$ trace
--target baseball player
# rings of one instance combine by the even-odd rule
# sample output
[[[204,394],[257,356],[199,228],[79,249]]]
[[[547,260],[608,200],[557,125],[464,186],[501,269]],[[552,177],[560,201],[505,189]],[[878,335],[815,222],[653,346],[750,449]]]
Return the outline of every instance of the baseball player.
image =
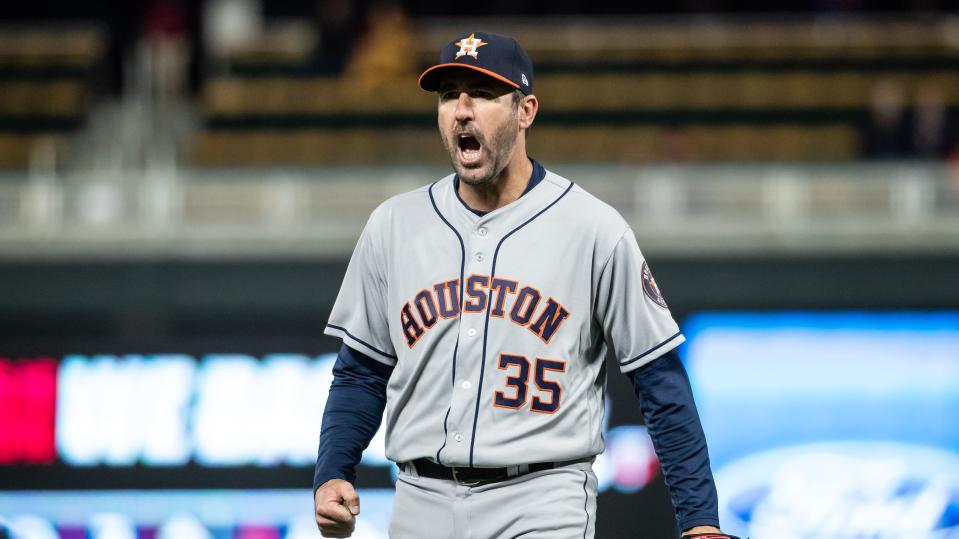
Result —
[[[386,453],[400,467],[390,528],[392,539],[584,538],[595,534],[597,481],[590,464],[604,448],[602,434],[607,361],[613,361],[633,382],[675,506],[678,528],[685,536],[720,538],[716,495],[704,438],[686,375],[675,349],[684,340],[627,223],[613,208],[526,156],[526,135],[538,112],[531,59],[513,38],[474,31],[458,37],[442,50],[439,63],[421,74],[419,86],[438,95],[438,126],[455,172],[425,187],[391,198],[373,211],[354,251],[325,332],[343,339],[323,420],[314,484],[315,519],[324,537],[349,537],[361,505],[352,485],[361,453],[377,430],[386,407]]]

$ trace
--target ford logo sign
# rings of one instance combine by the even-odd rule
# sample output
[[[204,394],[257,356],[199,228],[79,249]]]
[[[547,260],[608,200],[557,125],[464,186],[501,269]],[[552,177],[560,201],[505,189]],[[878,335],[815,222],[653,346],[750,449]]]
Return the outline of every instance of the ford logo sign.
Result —
[[[793,446],[748,455],[719,468],[715,474],[720,503],[720,518],[725,532],[753,539],[775,538],[816,539],[882,539],[959,538],[959,454],[926,446],[883,442],[835,442]]]

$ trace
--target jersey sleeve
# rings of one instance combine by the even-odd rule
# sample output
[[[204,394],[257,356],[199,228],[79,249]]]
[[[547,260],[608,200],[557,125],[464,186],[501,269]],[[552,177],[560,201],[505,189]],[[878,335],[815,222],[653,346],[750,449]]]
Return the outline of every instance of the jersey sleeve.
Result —
[[[349,346],[389,366],[395,366],[397,358],[390,336],[387,315],[387,301],[388,295],[382,232],[375,212],[364,229],[353,253],[325,330],[326,334],[339,337]]]
[[[632,230],[627,229],[620,238],[600,273],[594,308],[596,321],[601,327],[610,353],[618,362],[622,372],[630,372],[670,351],[685,340],[672,316],[638,245]]]

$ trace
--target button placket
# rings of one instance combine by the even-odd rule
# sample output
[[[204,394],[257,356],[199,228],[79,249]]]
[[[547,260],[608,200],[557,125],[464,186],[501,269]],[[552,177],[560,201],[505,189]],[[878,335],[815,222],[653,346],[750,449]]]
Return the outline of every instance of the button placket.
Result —
[[[481,353],[483,313],[469,313],[462,311],[459,318],[460,334],[457,375],[462,371],[462,377],[456,383],[452,398],[452,410],[448,424],[450,445],[444,453],[444,460],[450,458],[467,458],[469,449],[468,444],[464,445],[470,435],[459,430],[471,422],[477,396],[476,389],[480,374],[478,357]],[[491,258],[490,249],[491,234],[487,225],[481,221],[473,224],[469,233],[463,236],[466,257],[464,271],[464,279],[471,275],[489,275]]]
[[[489,231],[487,226],[482,223],[478,223],[474,229],[474,234],[480,238],[474,243],[485,244],[484,240]],[[482,248],[474,250],[473,258],[478,262],[482,262],[487,258]],[[477,244],[476,247],[480,247]]]

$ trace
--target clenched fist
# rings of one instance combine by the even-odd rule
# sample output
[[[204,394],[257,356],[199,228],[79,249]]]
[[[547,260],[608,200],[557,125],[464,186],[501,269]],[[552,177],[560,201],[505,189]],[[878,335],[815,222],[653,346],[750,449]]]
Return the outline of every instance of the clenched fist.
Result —
[[[355,518],[360,512],[359,498],[351,484],[343,479],[331,479],[322,485],[316,492],[314,496],[315,512],[315,519],[323,537],[336,538],[346,538],[352,535],[355,525]]]

